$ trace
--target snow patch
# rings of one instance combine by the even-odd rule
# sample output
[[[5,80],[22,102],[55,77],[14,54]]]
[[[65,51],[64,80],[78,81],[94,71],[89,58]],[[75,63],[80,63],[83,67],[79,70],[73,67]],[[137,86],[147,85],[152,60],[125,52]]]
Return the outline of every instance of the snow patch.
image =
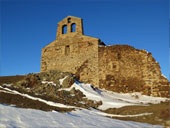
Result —
[[[147,53],[150,53],[145,49],[141,49]]]
[[[169,79],[163,74],[160,75],[162,76],[167,79]]]
[[[59,79],[60,85],[62,85],[64,80],[68,77],[67,76],[63,77],[65,78]]]
[[[50,85],[56,86],[56,84],[52,81],[43,81],[40,83],[44,84],[48,83],[46,84],[52,84]]]
[[[12,84],[2,84],[7,87],[11,87]]]
[[[89,100],[100,101],[102,101],[102,106],[101,104],[98,108],[102,110],[105,110],[109,108],[119,108],[124,106],[137,105],[148,105],[146,104],[151,103],[156,104],[162,102],[160,101],[165,101],[169,99],[167,98],[155,97],[143,95],[142,94],[138,92],[132,93],[118,93],[110,91],[104,90],[105,89],[99,90],[101,89],[95,89],[89,84],[80,83],[76,82],[69,88],[59,89],[62,90],[69,91],[73,88],[77,89],[75,90],[80,90]]]

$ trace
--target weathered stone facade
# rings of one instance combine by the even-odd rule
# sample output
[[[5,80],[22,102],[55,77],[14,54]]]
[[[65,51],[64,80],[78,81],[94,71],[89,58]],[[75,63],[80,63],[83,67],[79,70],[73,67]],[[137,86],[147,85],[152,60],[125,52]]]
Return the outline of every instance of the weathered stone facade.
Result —
[[[66,72],[70,72],[79,76],[81,81],[92,83],[95,85],[99,85],[98,80],[98,46],[100,43],[99,39],[83,35],[82,19],[74,17],[69,16],[58,23],[57,35],[57,39],[42,49],[41,70],[41,72],[55,69],[60,70]],[[76,31],[72,33],[72,25],[76,23]],[[67,33],[63,35],[64,28],[62,27],[66,26],[67,24]]]
[[[152,55],[144,50],[138,50],[130,46],[126,45],[121,45],[107,46],[97,38],[87,36],[83,35],[83,29],[82,20],[83,19],[71,16],[69,16],[64,19],[58,23],[57,36],[56,40],[55,40],[48,45],[42,49],[41,66],[41,72],[58,69],[64,72],[70,72],[76,75],[76,76],[80,81],[87,82],[92,84],[96,87],[104,88],[110,90],[121,92],[127,92],[140,91],[146,94],[156,96],[161,96],[168,95],[169,82],[166,78],[162,76],[160,69],[159,63],[156,62]]]
[[[99,50],[99,62],[99,70],[99,87],[118,92],[137,92],[135,91],[142,92],[145,94],[155,96],[168,96],[169,94],[169,82],[161,73],[160,67],[158,62],[155,61],[151,54],[144,50],[139,50],[127,45],[113,45],[115,46],[110,46],[100,47]]]

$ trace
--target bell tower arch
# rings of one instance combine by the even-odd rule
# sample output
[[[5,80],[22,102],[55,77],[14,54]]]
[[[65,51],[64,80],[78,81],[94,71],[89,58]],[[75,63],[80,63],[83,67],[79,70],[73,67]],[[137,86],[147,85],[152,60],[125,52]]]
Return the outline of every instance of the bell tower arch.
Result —
[[[61,37],[61,38],[66,35],[68,36],[73,34],[78,35],[76,34],[81,35],[83,35],[83,28],[82,19],[77,17],[69,16],[67,16],[67,17],[63,19],[63,20],[58,23],[57,33],[56,35],[56,39]],[[66,28],[66,30],[63,29]]]

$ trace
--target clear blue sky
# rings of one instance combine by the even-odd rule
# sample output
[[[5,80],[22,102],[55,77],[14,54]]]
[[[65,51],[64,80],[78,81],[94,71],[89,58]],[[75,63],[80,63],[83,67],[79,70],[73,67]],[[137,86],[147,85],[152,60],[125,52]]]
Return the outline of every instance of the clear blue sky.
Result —
[[[153,56],[160,64],[162,72],[165,76],[169,78],[169,9],[169,5],[168,0],[1,0],[1,38],[0,47],[0,76],[9,75],[15,75],[39,72],[40,68],[41,48],[52,42],[56,38],[57,24],[58,22],[69,15],[83,18],[84,34],[90,36],[99,38],[107,44],[115,45],[116,44],[127,44],[139,49],[145,49],[153,54]]]

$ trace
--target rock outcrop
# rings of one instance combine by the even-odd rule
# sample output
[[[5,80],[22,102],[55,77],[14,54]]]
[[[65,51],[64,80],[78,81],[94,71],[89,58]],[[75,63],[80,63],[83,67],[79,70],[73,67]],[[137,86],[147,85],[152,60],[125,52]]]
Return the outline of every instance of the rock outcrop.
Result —
[[[26,75],[21,79],[11,83],[11,84],[9,87],[7,84],[3,83],[2,84],[3,87],[6,87],[24,94],[28,94],[32,96],[41,98],[46,100],[60,103],[64,104],[69,105],[80,107],[87,108],[91,107],[96,108],[103,103],[100,101],[95,101],[87,99],[83,93],[79,90],[75,89],[74,87],[69,90],[65,90],[65,89],[69,89],[76,81],[75,80],[75,76],[70,73],[66,72],[62,72],[57,70],[50,70],[52,71],[37,73],[31,73],[27,75]]]

